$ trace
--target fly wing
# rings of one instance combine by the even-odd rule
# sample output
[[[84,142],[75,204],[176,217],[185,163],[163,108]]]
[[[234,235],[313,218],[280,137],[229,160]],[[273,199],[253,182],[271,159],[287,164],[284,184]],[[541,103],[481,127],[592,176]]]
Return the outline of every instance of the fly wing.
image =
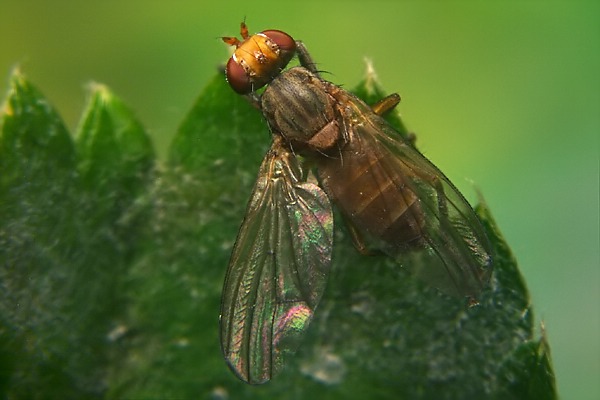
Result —
[[[403,212],[412,213],[413,227],[419,234],[419,245],[412,248],[399,246],[392,242],[382,244],[382,250],[387,252],[423,280],[451,295],[476,297],[488,280],[492,270],[492,251],[486,233],[471,206],[444,174],[404,139],[385,121],[360,100],[347,92],[343,92],[338,103],[348,105],[341,112],[344,132],[349,141],[350,151],[354,154],[362,154],[370,160],[366,178],[378,182],[384,198],[390,186],[404,205]],[[352,162],[348,157],[343,162]]]
[[[333,220],[330,202],[326,195],[317,185],[300,181],[301,173],[296,158],[276,141],[264,159],[248,207],[233,250],[222,293],[220,324],[221,347],[226,361],[239,378],[254,385],[268,381],[279,368],[284,354],[295,351],[299,343],[299,339],[306,330],[323,293],[330,264],[333,238]]]

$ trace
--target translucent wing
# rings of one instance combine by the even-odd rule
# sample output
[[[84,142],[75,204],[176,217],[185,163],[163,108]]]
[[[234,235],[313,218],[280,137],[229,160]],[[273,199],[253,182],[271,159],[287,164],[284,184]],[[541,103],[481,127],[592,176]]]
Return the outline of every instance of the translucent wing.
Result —
[[[330,203],[326,195],[317,185],[300,181],[301,173],[295,157],[276,140],[263,160],[251,199],[234,247],[223,289],[220,322],[222,352],[231,369],[244,381],[255,384],[268,381],[280,366],[284,353],[296,351],[301,336],[306,330],[324,290],[331,257],[333,234],[333,221]]]
[[[348,141],[341,153],[342,162],[335,168],[327,167],[325,181],[339,180],[348,182],[342,190],[348,187],[360,188],[364,184],[375,188],[373,195],[362,202],[356,200],[340,205],[351,222],[367,237],[376,240],[382,250],[391,255],[425,281],[452,295],[475,297],[488,280],[492,269],[491,247],[479,220],[469,204],[447,177],[364,103],[347,92],[341,90],[336,93],[343,125],[342,129]],[[344,202],[345,193],[333,193],[332,196],[338,204]],[[365,213],[363,209],[378,207],[379,213]],[[371,221],[360,220],[362,215],[370,215]],[[325,183],[327,190],[337,185]],[[380,220],[373,224],[373,216]]]

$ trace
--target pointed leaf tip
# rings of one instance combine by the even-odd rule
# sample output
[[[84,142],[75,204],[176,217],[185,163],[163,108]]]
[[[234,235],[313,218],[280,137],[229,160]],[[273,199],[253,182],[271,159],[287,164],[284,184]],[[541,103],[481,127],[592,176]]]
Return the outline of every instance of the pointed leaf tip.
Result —
[[[80,158],[79,169],[82,175],[82,180],[87,183],[88,187],[108,188],[119,181],[123,183],[136,181],[143,178],[149,171],[154,161],[154,151],[149,137],[130,109],[106,86],[92,81],[89,85],[90,94],[88,102],[77,131],[76,142]],[[121,190],[128,190],[133,188],[127,183]]]
[[[72,140],[61,118],[42,93],[29,82],[19,68],[15,67],[10,79],[10,86],[0,116],[0,168],[2,172],[2,179],[4,183],[15,181],[22,182],[40,174],[45,177],[49,177],[60,171],[70,170],[75,164],[75,154]]]

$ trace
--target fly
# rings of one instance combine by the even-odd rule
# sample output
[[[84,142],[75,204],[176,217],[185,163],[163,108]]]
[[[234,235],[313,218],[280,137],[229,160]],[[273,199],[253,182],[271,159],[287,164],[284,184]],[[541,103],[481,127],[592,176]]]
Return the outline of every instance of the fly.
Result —
[[[236,38],[223,38],[224,42],[237,47],[226,68],[227,80],[236,92],[245,95],[262,111],[272,134],[272,144],[263,161],[231,257],[222,294],[220,322],[220,336],[223,355],[233,372],[242,380],[252,384],[268,382],[282,365],[283,355],[295,351],[314,314],[324,290],[331,260],[333,241],[332,203],[338,207],[347,221],[356,246],[362,252],[375,249],[392,257],[424,280],[448,294],[475,299],[489,279],[492,269],[491,247],[481,223],[472,208],[448,178],[387,123],[381,116],[399,104],[399,95],[392,94],[371,107],[352,94],[321,78],[303,43],[278,30],[269,30],[250,36],[246,25],[241,23],[242,42]],[[296,156],[300,155],[314,166],[318,184],[306,178],[301,159]],[[283,71],[295,54],[301,65]],[[255,93],[265,85],[262,95]]]

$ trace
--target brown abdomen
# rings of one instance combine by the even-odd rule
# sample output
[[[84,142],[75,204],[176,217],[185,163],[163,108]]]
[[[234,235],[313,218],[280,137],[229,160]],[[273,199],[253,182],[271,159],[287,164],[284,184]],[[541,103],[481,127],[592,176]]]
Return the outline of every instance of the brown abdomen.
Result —
[[[319,175],[324,187],[328,194],[349,220],[362,232],[366,232],[372,237],[383,240],[386,244],[398,250],[414,248],[421,245],[423,217],[419,201],[415,194],[406,187],[403,176],[395,169],[389,167],[380,155],[355,145],[349,144],[345,148],[340,157],[335,159],[322,157],[319,161]]]

